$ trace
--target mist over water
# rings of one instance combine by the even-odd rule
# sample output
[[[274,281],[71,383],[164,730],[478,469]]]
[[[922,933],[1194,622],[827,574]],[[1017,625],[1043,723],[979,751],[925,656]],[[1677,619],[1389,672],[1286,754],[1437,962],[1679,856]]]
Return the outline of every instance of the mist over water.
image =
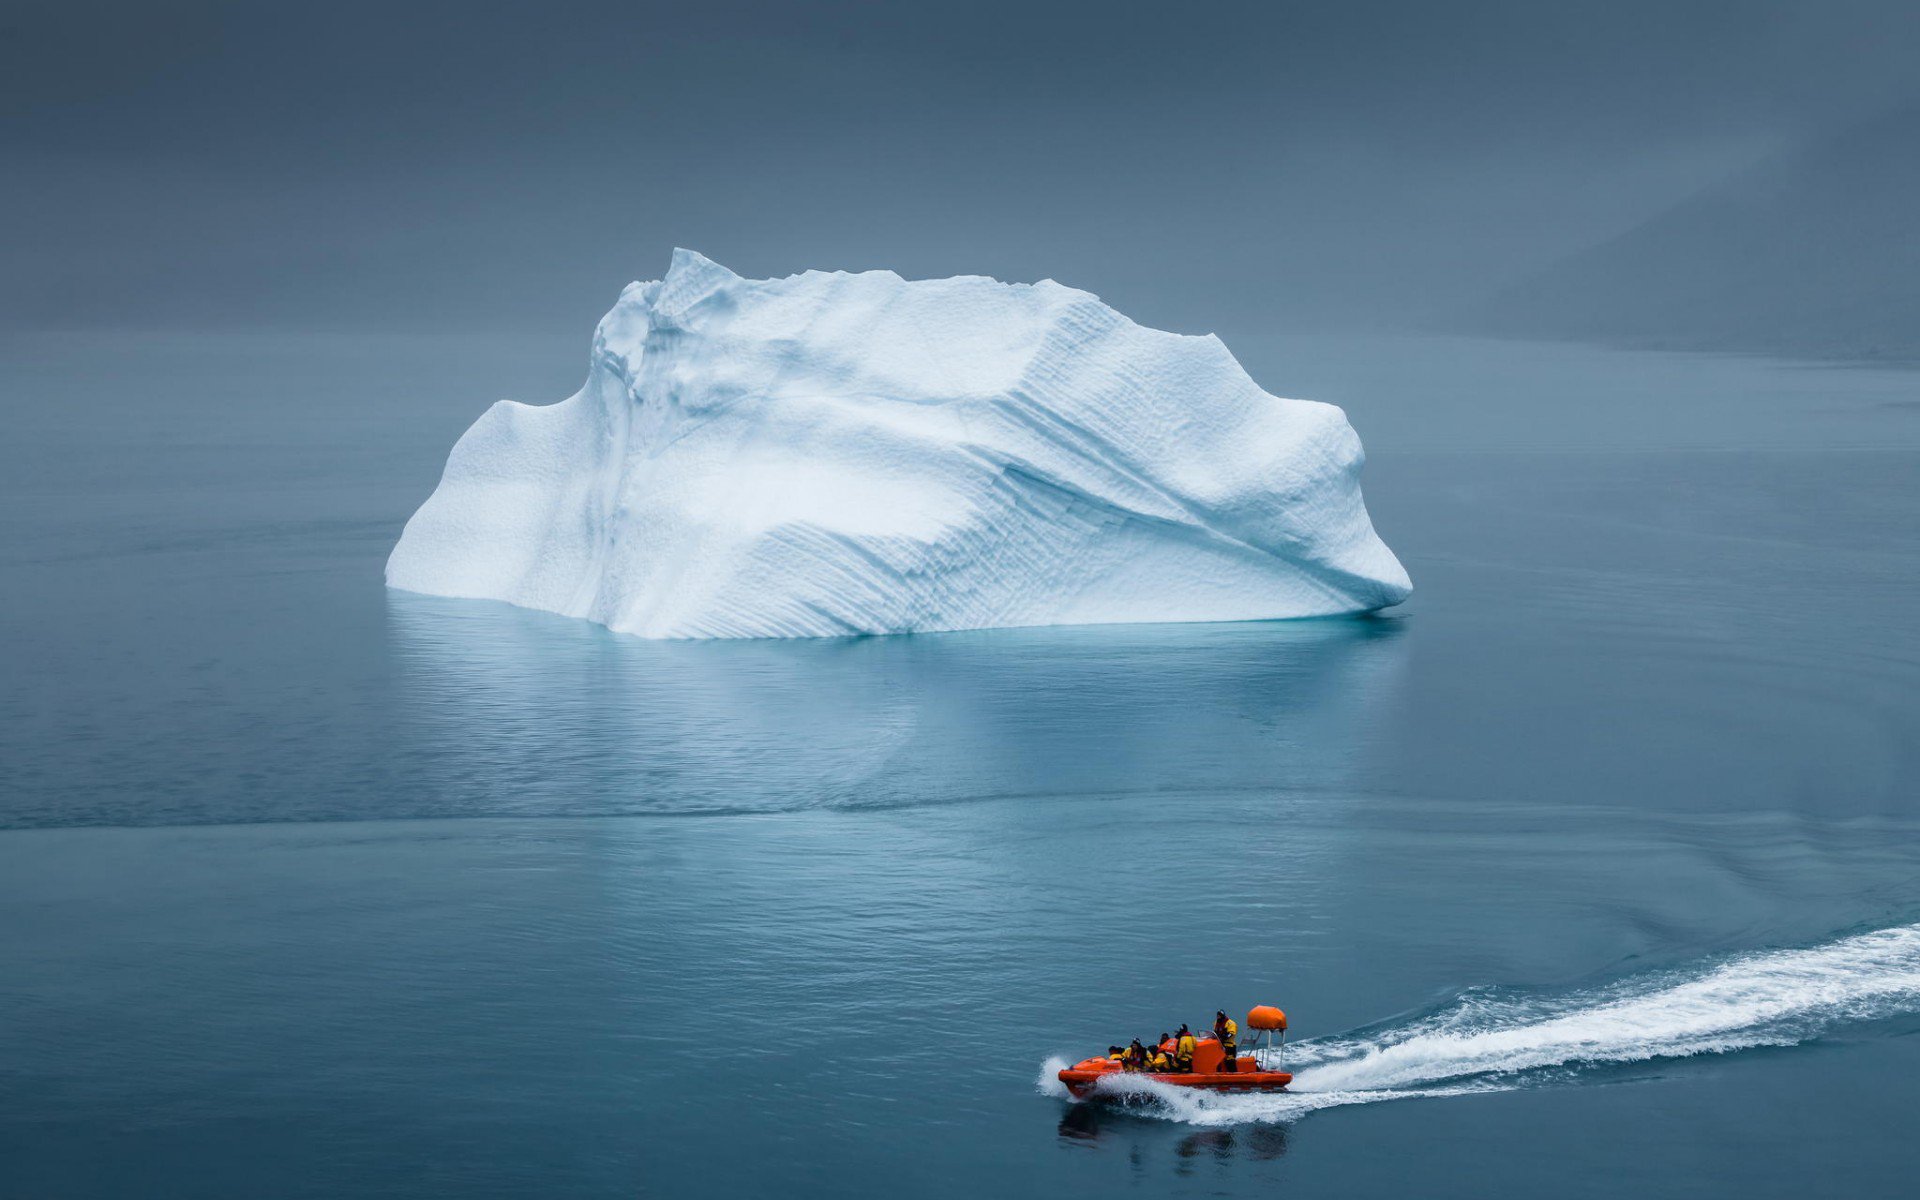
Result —
[[[11,164],[0,215],[19,235],[0,248],[0,329],[585,333],[628,280],[658,277],[672,245],[692,246],[752,278],[818,269],[894,269],[912,278],[972,274],[1081,286],[1153,327],[1224,334],[1425,329],[1818,354],[1912,354],[1917,143],[1909,123],[1873,134],[1915,104],[1920,15],[1896,0],[1597,5],[1224,3],[1199,12],[1135,0],[899,8],[738,0],[699,5],[569,0],[533,11],[444,13],[434,4],[252,4],[240,9],[91,1],[20,7],[0,45],[0,101],[25,118],[0,131]],[[617,68],[593,46],[622,47]]]

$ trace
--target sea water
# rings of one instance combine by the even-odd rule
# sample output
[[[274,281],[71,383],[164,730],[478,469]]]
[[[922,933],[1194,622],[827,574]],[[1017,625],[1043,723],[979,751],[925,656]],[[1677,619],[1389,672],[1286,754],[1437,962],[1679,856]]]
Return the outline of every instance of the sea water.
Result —
[[[1268,390],[1341,402],[1370,448],[1369,506],[1419,588],[1407,606],[1368,620],[1027,630],[808,642],[657,643],[507,606],[385,593],[379,565],[458,432],[487,401],[564,396],[582,367],[571,344],[396,338],[45,338],[6,346],[0,450],[0,1031],[0,1194],[25,1196],[1036,1195],[1104,1189],[1157,1194],[1906,1194],[1920,1164],[1909,1133],[1920,1091],[1920,812],[1914,800],[1920,659],[1912,596],[1920,557],[1920,375],[1905,371],[1434,339],[1229,339]],[[1071,1104],[1049,1081],[1049,1065],[1260,1002],[1289,1010],[1291,1095],[1210,1098],[1148,1087],[1129,1103]]]

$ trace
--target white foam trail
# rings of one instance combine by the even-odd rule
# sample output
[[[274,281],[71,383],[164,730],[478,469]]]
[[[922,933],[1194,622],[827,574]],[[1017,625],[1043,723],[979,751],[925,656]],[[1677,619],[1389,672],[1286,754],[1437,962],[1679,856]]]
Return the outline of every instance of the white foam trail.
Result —
[[[1795,1044],[1841,1024],[1920,1012],[1920,924],[1869,932],[1809,948],[1752,953],[1707,966],[1637,977],[1597,990],[1550,997],[1471,993],[1435,1013],[1392,1026],[1290,1045],[1285,1063],[1296,1075],[1289,1092],[1269,1095],[1212,1095],[1133,1076],[1111,1082],[1112,1092],[1146,1101],[1145,1112],[1202,1125],[1291,1120],[1320,1108],[1390,1099],[1459,1094],[1523,1086],[1549,1071]]]

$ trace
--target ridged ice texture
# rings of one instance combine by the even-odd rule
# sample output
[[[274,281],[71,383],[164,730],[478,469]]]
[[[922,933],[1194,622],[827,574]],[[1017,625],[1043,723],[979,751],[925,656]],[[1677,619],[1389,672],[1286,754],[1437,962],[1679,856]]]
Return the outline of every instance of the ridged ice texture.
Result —
[[[438,488],[409,522],[386,567],[389,586],[438,595],[495,599],[584,618],[647,637],[791,637],[1054,624],[1258,619],[1362,612],[1398,603],[1411,590],[1405,571],[1373,531],[1358,488],[1362,449],[1339,408],[1262,393],[1218,340],[1140,328],[1089,294],[1051,282],[1015,286],[980,277],[908,282],[890,272],[806,274],[768,281],[746,281],[700,255],[679,249],[664,280],[629,285],[597,329],[586,386],[555,406],[497,402],[455,445]]]

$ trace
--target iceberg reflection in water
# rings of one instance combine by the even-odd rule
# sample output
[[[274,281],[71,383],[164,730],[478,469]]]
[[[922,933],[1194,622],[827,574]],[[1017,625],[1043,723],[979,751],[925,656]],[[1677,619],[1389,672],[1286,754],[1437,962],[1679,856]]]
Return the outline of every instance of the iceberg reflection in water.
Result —
[[[1381,706],[1391,703],[1407,647],[1401,619],[1367,618],[1216,625],[1058,627],[877,638],[703,642],[648,641],[505,604],[388,594],[396,670],[394,737],[431,763],[429,790],[409,798],[422,815],[749,812],[824,807],[883,807],[994,796],[1337,788],[1345,785]]]

